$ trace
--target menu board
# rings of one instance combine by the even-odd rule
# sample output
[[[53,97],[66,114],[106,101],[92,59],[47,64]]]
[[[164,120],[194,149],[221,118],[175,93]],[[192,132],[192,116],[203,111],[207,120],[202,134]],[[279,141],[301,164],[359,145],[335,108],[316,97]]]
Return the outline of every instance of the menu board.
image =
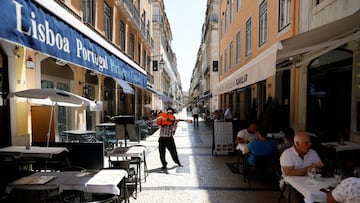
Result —
[[[232,122],[215,121],[214,124],[214,150],[216,154],[224,154],[235,151],[234,150],[233,131]]]

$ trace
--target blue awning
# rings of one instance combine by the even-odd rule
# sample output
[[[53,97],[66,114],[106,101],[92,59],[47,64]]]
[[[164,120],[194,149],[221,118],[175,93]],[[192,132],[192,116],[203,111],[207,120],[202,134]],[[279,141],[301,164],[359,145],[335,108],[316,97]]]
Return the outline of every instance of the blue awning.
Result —
[[[85,25],[83,22],[71,15],[55,1],[42,0],[30,1],[19,1],[5,0],[1,2],[1,9],[7,12],[0,12],[0,38],[35,50],[45,54],[86,68],[110,77],[121,79],[144,88],[146,87],[147,81],[146,72],[141,67],[104,39],[98,34]]]
[[[129,83],[123,80],[114,78],[116,79],[114,80],[120,85],[123,90],[124,93],[126,94],[130,94],[134,95],[134,89],[128,84]]]
[[[210,99],[212,97],[212,93],[207,93],[209,94],[203,95],[202,98],[201,96],[197,102],[199,102]]]

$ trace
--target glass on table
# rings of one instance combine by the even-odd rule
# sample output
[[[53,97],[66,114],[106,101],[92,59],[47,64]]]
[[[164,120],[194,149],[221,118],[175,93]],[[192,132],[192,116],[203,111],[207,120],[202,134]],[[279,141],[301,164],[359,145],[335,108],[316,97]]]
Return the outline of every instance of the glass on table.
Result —
[[[307,175],[312,179],[314,179],[316,175],[316,169],[312,167],[309,167],[307,170]]]
[[[343,171],[340,169],[334,169],[333,176],[334,174],[334,177],[339,185],[340,181],[341,182],[343,175]]]

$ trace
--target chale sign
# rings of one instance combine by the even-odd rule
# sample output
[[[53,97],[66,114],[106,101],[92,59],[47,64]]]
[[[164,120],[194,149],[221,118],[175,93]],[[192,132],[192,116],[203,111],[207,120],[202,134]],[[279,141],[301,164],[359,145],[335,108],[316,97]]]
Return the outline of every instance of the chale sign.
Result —
[[[125,80],[134,84],[146,87],[146,78],[145,74],[134,68],[122,60],[95,43],[81,33],[71,27],[42,9],[30,1],[22,0],[6,0],[2,2],[2,9],[8,12],[0,12],[0,37],[26,46],[56,57],[103,73],[116,78]]]

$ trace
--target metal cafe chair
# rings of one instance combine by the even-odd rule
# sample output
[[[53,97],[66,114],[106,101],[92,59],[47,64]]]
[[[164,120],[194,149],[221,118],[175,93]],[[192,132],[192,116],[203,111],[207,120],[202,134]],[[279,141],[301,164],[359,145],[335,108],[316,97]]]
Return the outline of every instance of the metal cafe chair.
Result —
[[[110,167],[112,168],[123,169],[127,171],[129,177],[125,178],[125,195],[129,196],[129,189],[133,189],[135,194],[132,196],[136,199],[137,198],[137,194],[138,180],[139,180],[137,172],[135,168],[131,167],[130,166],[130,160],[126,159],[128,160],[124,160],[110,161]],[[128,200],[128,197],[127,198]]]
[[[253,177],[259,177],[265,180],[266,179],[270,179],[270,180],[275,177],[277,177],[276,174],[276,167],[275,169],[276,161],[276,155],[256,156],[255,157],[255,164],[256,165],[252,166],[248,163],[249,157],[249,155],[246,155],[246,157],[244,161],[245,167],[245,172],[244,170],[245,176],[245,180],[248,181],[248,186],[250,189],[251,185],[251,181]]]
[[[117,195],[113,194],[99,193],[94,193],[88,194],[88,198],[83,197],[85,196],[81,196],[77,195],[80,193],[74,193],[76,194],[69,195],[64,197],[62,200],[65,203],[116,203],[120,202]]]

